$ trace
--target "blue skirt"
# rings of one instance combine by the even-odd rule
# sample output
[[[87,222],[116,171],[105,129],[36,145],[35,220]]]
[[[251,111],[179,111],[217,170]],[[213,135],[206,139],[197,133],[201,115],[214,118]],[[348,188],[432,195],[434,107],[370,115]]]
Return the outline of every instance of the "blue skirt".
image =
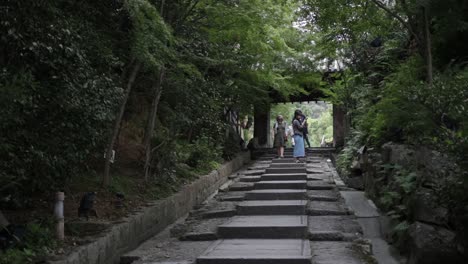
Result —
[[[294,146],[294,150],[293,155],[295,158],[300,157],[305,157],[305,149],[304,140],[302,136],[299,135],[295,135],[293,136],[295,145]]]

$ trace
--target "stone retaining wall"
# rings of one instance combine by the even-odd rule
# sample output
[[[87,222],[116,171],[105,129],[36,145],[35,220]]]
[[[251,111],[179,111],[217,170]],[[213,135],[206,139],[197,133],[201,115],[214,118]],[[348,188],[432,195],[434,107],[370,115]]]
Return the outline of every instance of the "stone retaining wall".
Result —
[[[65,256],[63,260],[48,262],[52,264],[109,264],[118,263],[120,256],[136,247],[146,240],[160,232],[169,225],[185,215],[196,205],[202,203],[222,185],[227,181],[229,175],[239,169],[245,164],[250,161],[250,152],[243,152],[231,161],[222,165],[216,170],[207,175],[201,177],[193,183],[185,186],[177,193],[165,199],[156,201],[151,205],[122,220],[122,223],[114,225],[104,234],[95,241],[91,243],[77,248],[70,255]]]

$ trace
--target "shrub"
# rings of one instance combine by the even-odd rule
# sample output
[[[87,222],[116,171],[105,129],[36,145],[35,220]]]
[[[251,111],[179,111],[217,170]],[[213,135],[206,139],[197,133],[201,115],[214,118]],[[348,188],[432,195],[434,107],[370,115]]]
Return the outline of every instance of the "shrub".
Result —
[[[36,263],[36,261],[43,258],[57,245],[57,241],[53,237],[53,233],[50,227],[52,223],[50,220],[45,222],[41,223],[36,222],[30,223],[26,226],[26,232],[22,242],[14,248],[9,249],[4,252],[0,255],[0,264],[17,264]]]

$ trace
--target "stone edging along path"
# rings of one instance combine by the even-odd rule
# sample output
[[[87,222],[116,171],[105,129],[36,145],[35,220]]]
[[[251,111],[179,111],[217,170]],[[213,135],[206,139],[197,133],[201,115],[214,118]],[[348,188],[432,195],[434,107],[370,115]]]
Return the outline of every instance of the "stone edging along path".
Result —
[[[50,261],[49,264],[108,264],[117,263],[121,255],[135,248],[143,242],[166,228],[166,227],[185,215],[196,205],[200,204],[219,189],[219,187],[228,181],[228,176],[250,161],[250,152],[243,152],[232,160],[222,165],[217,169],[206,175],[202,176],[197,180],[185,186],[178,192],[167,198],[161,200],[155,201],[152,205],[142,208],[142,210],[123,219],[121,223],[114,225],[100,237],[95,241],[77,248],[70,254],[57,261]]]

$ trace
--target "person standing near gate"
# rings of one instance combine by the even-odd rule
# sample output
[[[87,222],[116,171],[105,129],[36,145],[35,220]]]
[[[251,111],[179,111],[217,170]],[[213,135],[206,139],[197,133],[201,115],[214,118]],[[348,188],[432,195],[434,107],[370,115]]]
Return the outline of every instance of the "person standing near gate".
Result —
[[[311,147],[310,144],[310,142],[308,136],[308,127],[307,118],[303,113],[302,115],[302,120],[300,121],[304,122],[303,137],[305,143],[307,143],[309,149]]]
[[[294,136],[294,142],[295,142],[293,155],[296,159],[296,163],[299,163],[301,158],[305,157],[304,133],[304,126],[306,121],[301,111],[297,109],[294,113],[294,117],[292,125],[293,126]]]
[[[287,128],[286,121],[285,123],[282,115],[278,115],[276,121],[276,122],[273,127],[274,135],[274,147],[278,148],[277,149],[277,152],[278,158],[284,158],[284,149],[286,145],[287,138],[286,129]]]

